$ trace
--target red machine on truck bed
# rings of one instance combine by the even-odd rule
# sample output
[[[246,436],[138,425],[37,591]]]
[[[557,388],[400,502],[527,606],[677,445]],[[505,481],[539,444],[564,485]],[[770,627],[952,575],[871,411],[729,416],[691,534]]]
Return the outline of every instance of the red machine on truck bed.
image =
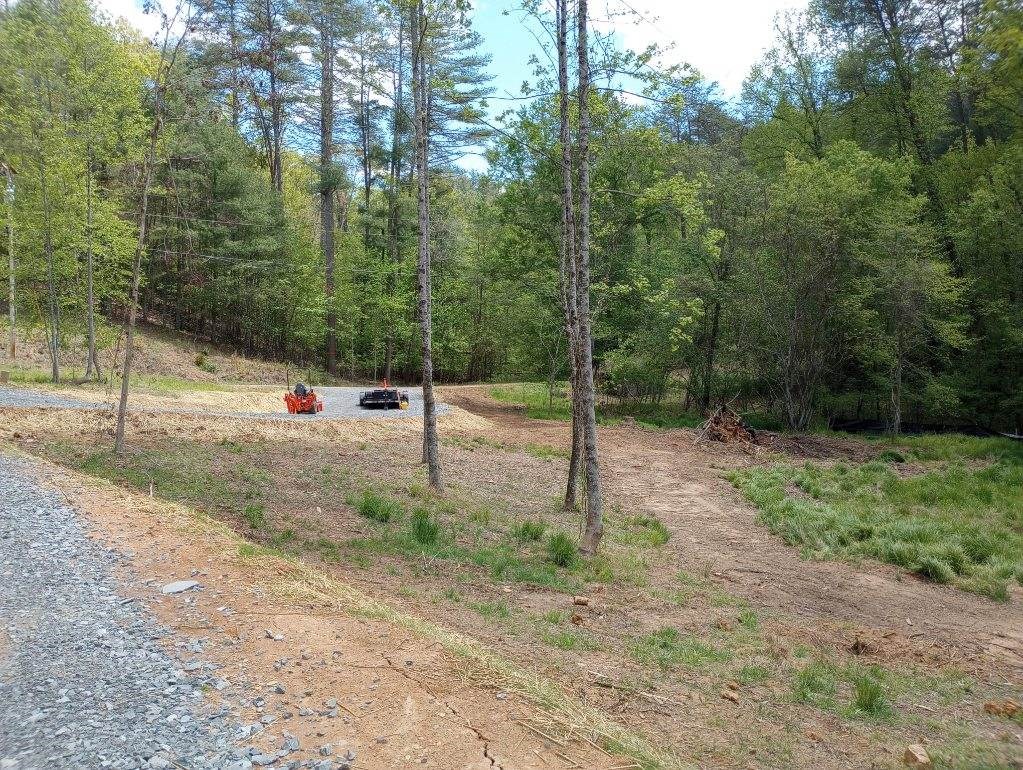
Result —
[[[289,392],[283,397],[290,414],[314,414],[323,411],[323,402],[319,400],[312,388],[308,388],[302,383],[297,383],[293,392]]]

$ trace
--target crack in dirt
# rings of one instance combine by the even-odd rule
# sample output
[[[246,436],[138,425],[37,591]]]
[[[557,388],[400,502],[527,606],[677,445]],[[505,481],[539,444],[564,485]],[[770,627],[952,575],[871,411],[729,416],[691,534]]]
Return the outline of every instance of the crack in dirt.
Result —
[[[427,683],[411,674],[405,666],[398,666],[387,654],[381,653],[381,657],[387,662],[390,669],[400,674],[405,678],[419,686],[439,703],[447,709],[449,713],[453,716],[475,735],[478,741],[483,744],[482,751],[483,757],[489,762],[491,767],[497,770],[505,770],[496,757],[490,754],[490,739],[479,729],[473,726],[469,720],[446,699],[439,696]]]

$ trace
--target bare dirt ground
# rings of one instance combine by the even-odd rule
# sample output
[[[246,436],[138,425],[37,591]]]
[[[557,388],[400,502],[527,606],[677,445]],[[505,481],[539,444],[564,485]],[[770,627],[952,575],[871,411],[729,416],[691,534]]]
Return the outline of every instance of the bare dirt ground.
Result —
[[[850,623],[880,649],[903,650],[924,657],[983,667],[988,665],[1023,678],[1023,591],[1016,585],[1011,603],[998,603],[948,587],[920,580],[876,561],[850,563],[809,561],[756,522],[756,513],[721,476],[724,470],[765,461],[763,457],[750,456],[737,449],[708,444],[694,445],[695,433],[687,430],[655,431],[632,428],[601,428],[602,471],[614,495],[626,508],[651,512],[668,525],[674,535],[668,545],[687,569],[706,571],[729,586],[729,590],[764,608],[784,611],[794,625],[820,629],[822,623],[846,630],[839,637],[848,636]],[[527,419],[521,412],[491,401],[482,389],[443,390],[446,399],[475,414],[484,415],[498,426],[505,440],[524,442],[548,441],[567,448],[571,440],[565,424]],[[798,457],[837,458],[865,457],[871,451],[853,440],[804,437],[798,442],[788,439],[775,443]]]
[[[335,760],[352,751],[358,768],[544,768],[557,767],[618,768],[630,766],[583,740],[553,735],[534,707],[520,697],[472,680],[465,672],[465,664],[434,643],[387,621],[355,616],[329,601],[287,600],[280,587],[295,578],[293,566],[277,558],[246,558],[239,553],[239,540],[175,506],[86,479],[48,464],[39,471],[43,482],[61,489],[92,526],[94,536],[132,559],[124,580],[124,593],[142,602],[172,633],[166,643],[173,649],[200,641],[204,650],[192,660],[216,664],[228,687],[210,696],[239,709],[244,722],[274,720],[250,741],[274,752],[289,734],[298,738],[302,749],[288,759],[323,760],[318,747],[331,746]],[[203,589],[172,596],[160,595],[159,586],[184,578],[198,581]]]
[[[0,410],[6,430],[22,449],[187,503],[231,527],[238,536],[289,553],[292,558],[407,613],[472,637],[520,667],[549,678],[584,704],[680,758],[670,767],[823,768],[898,767],[907,743],[933,745],[938,767],[1012,767],[1023,758],[1023,724],[983,713],[985,700],[1021,696],[1021,599],[1018,588],[1006,605],[918,580],[882,564],[807,561],[756,522],[755,513],[721,476],[726,470],[771,459],[716,445],[693,447],[693,432],[601,427],[602,464],[608,487],[608,532],[603,563],[575,571],[558,571],[555,582],[516,580],[481,558],[486,550],[508,543],[511,524],[529,519],[572,532],[579,516],[558,510],[569,436],[566,423],[528,420],[522,412],[491,400],[485,387],[443,388],[440,397],[455,408],[440,418],[447,492],[439,499],[424,493],[419,454],[421,421],[325,420],[296,424],[193,414],[134,413],[129,424],[130,457],[115,464],[106,453],[109,438],[103,416],[72,410]],[[389,672],[408,649],[414,671],[437,651],[419,635],[328,615],[326,605],[282,602],[264,575],[230,600],[250,613],[270,607],[278,627],[290,623],[312,639],[322,639],[316,660],[332,661],[331,632],[358,651],[355,663]],[[813,660],[832,660],[837,667],[885,671],[897,717],[873,719],[848,714],[841,704],[819,707],[793,700],[792,682]],[[426,504],[463,550],[459,555],[402,549],[402,523],[382,526],[353,511],[350,495],[369,486],[403,501],[407,509]],[[235,651],[268,682],[293,670],[280,708],[296,710],[293,692],[315,687],[313,698],[333,698],[298,650],[283,654],[292,664],[255,657],[276,649],[255,616],[243,644],[224,645],[225,665]],[[498,712],[484,732],[497,746],[503,738],[494,725],[529,704],[468,677],[456,661],[447,658],[440,685],[424,679],[463,715]],[[863,460],[872,452],[867,444],[835,438],[802,437],[775,441],[774,450],[790,458]],[[144,553],[147,538],[171,537],[153,522],[132,530],[134,513],[122,502],[101,505],[109,536],[131,530],[135,548]],[[191,533],[179,556],[151,559],[162,580],[179,574],[177,558],[202,571],[206,533]],[[600,755],[586,756],[587,744],[546,742],[546,767],[574,767],[559,751],[586,767],[600,767]],[[676,630],[685,646],[679,660],[660,665],[648,641],[665,628]],[[630,520],[657,517],[672,535],[665,544],[634,544]],[[215,569],[242,585],[253,565],[233,547],[219,556]],[[357,738],[373,747],[385,724],[405,713],[395,706]],[[543,561],[542,544],[515,546],[528,567]],[[217,597],[201,616],[216,629],[228,622],[215,611],[227,601]],[[132,505],[158,506],[149,516],[166,516],[157,502],[134,494]],[[357,680],[359,693],[385,687],[371,678]],[[590,596],[588,606],[573,606],[576,592]],[[245,503],[259,501],[258,526]],[[531,767],[519,756],[504,767]]]

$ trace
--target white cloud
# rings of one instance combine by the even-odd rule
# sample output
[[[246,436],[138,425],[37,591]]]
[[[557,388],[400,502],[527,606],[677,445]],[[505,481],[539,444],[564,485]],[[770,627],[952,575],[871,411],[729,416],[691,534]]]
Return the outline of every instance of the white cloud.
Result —
[[[612,21],[602,23],[606,30],[611,24],[626,46],[639,51],[653,43],[672,47],[664,58],[668,62],[686,62],[697,68],[707,79],[717,81],[727,96],[737,95],[750,68],[773,43],[775,14],[788,9],[805,7],[805,0],[713,0],[709,2],[687,2],[683,0],[599,0],[592,5],[594,18],[601,16]],[[620,12],[631,8],[636,14],[621,16]]]
[[[123,19],[151,39],[160,32],[160,19],[157,13],[145,14],[142,9],[141,4],[135,0],[95,0],[95,4],[99,11],[114,19]]]

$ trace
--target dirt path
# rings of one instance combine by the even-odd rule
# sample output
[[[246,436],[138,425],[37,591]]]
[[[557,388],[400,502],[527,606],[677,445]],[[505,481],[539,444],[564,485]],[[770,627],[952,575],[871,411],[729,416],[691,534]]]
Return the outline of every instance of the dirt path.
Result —
[[[60,489],[92,528],[92,535],[128,558],[122,579],[124,595],[134,598],[172,632],[166,644],[190,671],[199,666],[215,667],[222,684],[208,694],[212,706],[228,707],[242,723],[256,725],[256,733],[244,740],[272,754],[296,738],[300,747],[272,767],[296,760],[323,762],[329,750],[328,768],[342,767],[347,753],[354,768],[604,768],[629,766],[579,740],[546,741],[533,729],[544,721],[527,701],[466,677],[465,666],[440,646],[391,623],[339,612],[336,605],[315,599],[283,598],[278,589],[289,577],[289,563],[248,553],[225,531],[202,521],[183,508],[106,485],[45,463],[38,464],[40,483]],[[161,586],[179,580],[196,580],[201,587],[174,595],[161,594]]]
[[[627,511],[655,513],[673,532],[668,547],[674,550],[677,567],[693,573],[706,573],[728,584],[728,590],[759,607],[782,612],[793,625],[803,625],[811,634],[826,624],[843,639],[862,632],[871,642],[915,656],[959,663],[964,668],[996,666],[1018,676],[1023,669],[1023,592],[1015,588],[1011,601],[1003,605],[947,586],[928,583],[887,565],[871,561],[855,564],[806,560],[756,521],[756,513],[721,476],[724,468],[739,467],[753,461],[747,455],[721,447],[694,448],[692,431],[652,431],[623,427],[601,429],[602,468],[612,495]],[[565,447],[569,442],[567,423],[529,420],[519,411],[491,401],[482,390],[460,389],[445,393],[446,400],[498,424],[505,440],[523,443],[544,441]]]

